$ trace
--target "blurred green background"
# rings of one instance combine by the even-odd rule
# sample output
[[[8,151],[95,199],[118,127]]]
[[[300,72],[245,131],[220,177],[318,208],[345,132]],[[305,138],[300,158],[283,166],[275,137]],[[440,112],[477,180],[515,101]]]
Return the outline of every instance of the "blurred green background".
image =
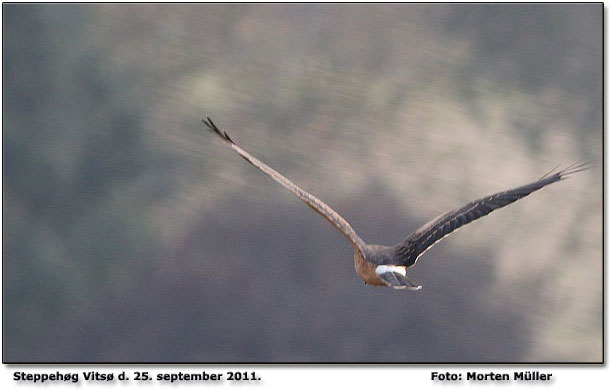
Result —
[[[325,5],[321,4],[259,5],[57,5],[3,4],[3,358],[5,362],[370,362],[523,362],[602,362],[602,5],[465,5]],[[410,275],[425,288],[417,293],[365,286],[353,270],[351,245],[330,224],[285,190],[254,169],[205,131],[199,119],[208,113],[239,144],[339,211],[368,243],[394,244],[431,218],[470,200],[535,180],[556,165],[588,160],[594,167],[459,230],[426,253]]]

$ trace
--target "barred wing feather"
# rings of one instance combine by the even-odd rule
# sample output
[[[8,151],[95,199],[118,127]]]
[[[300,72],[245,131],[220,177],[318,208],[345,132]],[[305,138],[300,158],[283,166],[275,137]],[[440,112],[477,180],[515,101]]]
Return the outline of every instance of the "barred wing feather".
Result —
[[[394,247],[395,251],[393,263],[397,265],[411,266],[415,264],[419,257],[439,241],[459,228],[490,213],[495,210],[506,206],[550,184],[560,181],[577,172],[587,169],[586,164],[575,164],[555,173],[550,172],[537,181],[512,189],[494,194],[471,202],[460,208],[444,213],[421,227],[402,242]]]

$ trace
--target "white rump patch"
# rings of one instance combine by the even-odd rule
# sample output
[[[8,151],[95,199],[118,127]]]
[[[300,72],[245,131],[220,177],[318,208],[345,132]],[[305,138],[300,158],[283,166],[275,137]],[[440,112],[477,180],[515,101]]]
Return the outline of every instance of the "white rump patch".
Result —
[[[380,275],[383,274],[390,272],[401,274],[401,275],[406,276],[407,270],[405,266],[389,265],[380,265],[376,267],[376,274]]]

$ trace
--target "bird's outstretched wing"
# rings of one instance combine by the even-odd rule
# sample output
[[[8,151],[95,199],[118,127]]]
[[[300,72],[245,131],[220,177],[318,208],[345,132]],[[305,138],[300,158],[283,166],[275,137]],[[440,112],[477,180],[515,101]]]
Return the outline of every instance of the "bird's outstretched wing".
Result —
[[[366,245],[346,220],[330,207],[319,199],[299,187],[291,181],[270,167],[256,158],[236,144],[233,141],[225,131],[219,130],[209,117],[202,120],[209,130],[218,136],[229,146],[247,161],[297,196],[299,198],[324,217],[334,226],[350,241],[354,247],[362,252]]]
[[[394,264],[408,266],[412,266],[422,254],[440,240],[457,229],[500,208],[504,207],[550,184],[566,179],[570,175],[588,169],[587,164],[574,164],[560,171],[552,173],[557,167],[538,180],[528,184],[473,201],[460,208],[444,213],[421,227],[402,242],[394,247]]]

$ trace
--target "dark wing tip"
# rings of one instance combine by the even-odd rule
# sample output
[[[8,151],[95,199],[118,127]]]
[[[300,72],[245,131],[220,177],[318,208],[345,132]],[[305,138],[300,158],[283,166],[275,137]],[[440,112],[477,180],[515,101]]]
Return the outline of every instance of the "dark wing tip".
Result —
[[[224,140],[232,144],[234,143],[227,133],[227,132],[219,130],[219,129],[214,123],[208,115],[206,115],[206,119],[202,118],[202,122],[207,126],[209,130],[213,132],[218,136]]]
[[[590,169],[592,166],[592,164],[585,162],[587,163],[574,163],[570,165],[555,174],[559,176],[559,180],[563,180],[567,178],[571,175],[576,173]]]
[[[542,176],[539,180],[541,180],[547,177],[554,172],[555,172],[558,167],[560,167],[561,164],[557,164],[557,165],[552,168],[552,169]]]
[[[591,168],[592,164],[586,162],[584,163],[580,163],[576,162],[567,166],[567,167],[560,170],[556,171],[560,165],[556,165],[552,170],[547,173],[542,177],[538,180],[542,180],[548,178],[552,178],[552,182],[567,179],[571,175]]]

